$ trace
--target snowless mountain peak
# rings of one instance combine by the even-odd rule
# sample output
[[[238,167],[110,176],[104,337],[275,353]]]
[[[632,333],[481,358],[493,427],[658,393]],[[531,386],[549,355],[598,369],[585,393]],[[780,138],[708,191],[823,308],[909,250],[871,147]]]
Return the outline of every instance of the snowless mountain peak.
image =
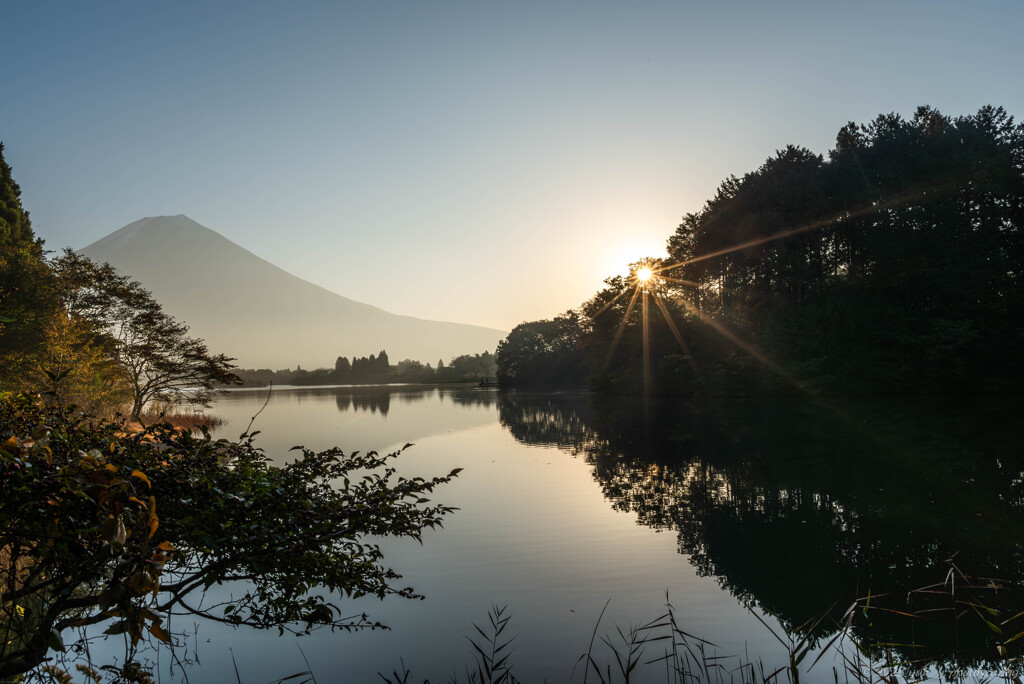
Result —
[[[394,315],[376,307],[343,297],[288,273],[183,214],[141,218],[79,250],[95,261],[108,262],[121,272],[141,282],[172,316],[190,325],[192,334],[204,339],[212,352],[235,357],[241,367],[279,368],[308,367],[332,367],[338,356],[365,356],[386,349],[390,358],[429,361],[493,349],[505,333],[494,329]]]

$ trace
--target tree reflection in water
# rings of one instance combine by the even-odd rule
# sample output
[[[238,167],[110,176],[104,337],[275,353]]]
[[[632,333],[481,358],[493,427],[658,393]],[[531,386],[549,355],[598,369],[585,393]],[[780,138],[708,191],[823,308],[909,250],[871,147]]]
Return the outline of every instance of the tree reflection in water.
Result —
[[[640,524],[678,532],[678,547],[702,576],[711,577],[746,605],[773,613],[790,633],[811,618],[832,612],[822,625],[834,624],[858,596],[889,594],[871,605],[906,611],[943,610],[912,619],[873,610],[853,628],[862,641],[919,644],[918,648],[902,647],[908,660],[935,660],[943,670],[996,666],[998,636],[967,602],[981,600],[1005,618],[1024,610],[1024,560],[1019,542],[1024,536],[1024,458],[1019,447],[1023,431],[1010,405],[971,399],[969,404],[928,405],[878,401],[846,410],[842,418],[818,405],[792,400],[714,400],[690,404],[590,398],[586,393],[534,394],[501,393],[498,405],[500,421],[519,442],[554,446],[585,459],[613,508],[634,513]],[[974,577],[999,578],[999,590],[959,591],[955,605],[949,595],[911,591],[943,580],[953,557],[957,566]],[[1010,623],[1002,641],[1023,630],[1024,624]],[[961,619],[950,617],[954,604]]]
[[[379,413],[386,418],[390,408],[391,395],[387,392],[379,392],[377,393],[353,394],[338,394],[336,397],[336,403],[338,410],[343,412],[350,410],[361,412]]]
[[[423,401],[429,397],[438,396],[443,400],[448,399],[457,405],[490,408],[496,401],[497,391],[481,391],[476,388],[458,387],[435,388],[431,387],[356,386],[306,391],[311,394],[328,394],[334,396],[337,408],[342,412],[352,411],[359,412],[380,413],[382,417],[387,417],[392,400],[405,405]]]

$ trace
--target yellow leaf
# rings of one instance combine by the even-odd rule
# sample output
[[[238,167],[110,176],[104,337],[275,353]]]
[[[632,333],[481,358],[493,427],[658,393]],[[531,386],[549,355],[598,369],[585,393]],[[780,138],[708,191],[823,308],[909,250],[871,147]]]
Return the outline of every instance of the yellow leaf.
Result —
[[[141,471],[135,468],[131,474],[132,477],[138,478],[144,481],[147,485],[147,487],[151,488],[151,483],[147,475]]]
[[[154,622],[149,626],[149,630],[152,635],[159,640],[165,643],[171,643],[170,635],[161,627]]]
[[[149,573],[141,570],[133,574],[128,583],[128,587],[135,593],[140,595],[150,591],[158,591],[159,585]]]

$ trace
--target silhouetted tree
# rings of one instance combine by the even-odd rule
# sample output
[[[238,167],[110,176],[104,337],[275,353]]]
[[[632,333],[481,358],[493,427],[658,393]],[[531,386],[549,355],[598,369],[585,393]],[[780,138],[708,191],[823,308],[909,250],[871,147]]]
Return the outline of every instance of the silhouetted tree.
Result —
[[[351,381],[352,371],[352,367],[347,357],[339,356],[336,361],[332,378],[333,381],[339,384],[346,384]]]
[[[232,372],[232,359],[222,354],[211,354],[202,340],[188,336],[188,326],[173,319],[139,283],[119,274],[108,264],[99,265],[67,249],[53,265],[65,314],[89,322],[112,339],[118,369],[129,385],[132,395],[130,418],[137,419],[148,401],[157,397],[172,401],[205,404],[216,387],[241,382]]]
[[[899,391],[939,391],[980,384],[1009,388],[1020,377],[1022,292],[1018,265],[1024,243],[1024,129],[1001,108],[985,107],[973,116],[950,118],[929,107],[920,107],[909,121],[895,114],[881,115],[868,125],[849,124],[841,129],[827,161],[802,149],[789,147],[740,180],[729,178],[699,214],[686,217],[668,244],[673,261],[686,263],[672,274],[699,284],[696,291],[679,293],[697,302],[705,314],[730,323],[786,367],[816,381]]]
[[[585,384],[587,371],[584,356],[579,346],[580,338],[579,315],[571,311],[553,319],[523,323],[515,327],[506,338],[499,343],[495,355],[497,379],[504,385],[568,384]]]
[[[29,214],[23,207],[21,203],[21,188],[14,180],[11,167],[7,163],[3,155],[4,145],[0,141],[0,247],[25,247],[42,245],[33,232],[29,218]]]
[[[742,178],[728,177],[699,212],[686,215],[668,242],[668,269],[660,273],[658,305],[648,312],[650,362],[658,390],[683,392],[798,385],[876,392],[1018,391],[1024,376],[1024,291],[1020,266],[1024,261],[1024,128],[1001,108],[983,107],[974,115],[951,118],[930,107],[920,107],[911,119],[888,113],[865,125],[849,123],[838,132],[835,146],[826,157],[789,145]],[[596,386],[620,390],[635,389],[642,374],[642,307],[630,307],[632,282],[616,277],[583,308],[575,349],[585,354],[585,373]],[[503,382],[561,382],[553,368],[578,361],[555,361],[556,347],[567,349],[558,319],[519,325],[498,348]],[[664,321],[663,310],[672,319],[675,330]]]

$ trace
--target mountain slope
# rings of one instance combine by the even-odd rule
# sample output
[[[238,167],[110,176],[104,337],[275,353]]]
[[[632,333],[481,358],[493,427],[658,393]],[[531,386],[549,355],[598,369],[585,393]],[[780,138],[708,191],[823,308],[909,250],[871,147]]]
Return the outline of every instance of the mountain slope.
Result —
[[[437,359],[494,349],[504,332],[482,327],[399,316],[339,295],[294,276],[183,215],[145,218],[130,224],[80,250],[81,254],[99,262],[108,262],[123,273],[143,283],[170,314],[190,325],[193,335],[205,339],[211,351],[236,357],[241,367],[332,367],[336,356],[366,356],[385,348],[393,362],[407,358],[433,363]]]

